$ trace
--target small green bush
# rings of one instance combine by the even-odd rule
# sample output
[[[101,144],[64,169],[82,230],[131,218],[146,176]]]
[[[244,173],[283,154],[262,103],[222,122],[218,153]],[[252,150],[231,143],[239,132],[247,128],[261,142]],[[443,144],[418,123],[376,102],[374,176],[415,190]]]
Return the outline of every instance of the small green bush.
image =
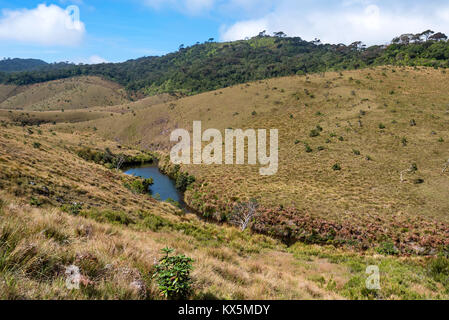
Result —
[[[403,146],[407,146],[408,142],[407,138],[405,137],[404,136],[401,140],[401,142]]]
[[[380,245],[376,250],[379,254],[388,255],[397,255],[399,252],[397,248],[395,246],[393,242],[384,242],[380,244]]]
[[[134,223],[134,222],[125,212],[119,211],[114,211],[110,210],[100,211],[96,209],[93,209],[88,211],[83,211],[79,214],[84,217],[93,219],[99,222],[116,224],[123,225],[129,225]]]
[[[428,271],[430,275],[434,280],[444,284],[446,287],[449,286],[449,261],[448,257],[440,256],[436,258],[431,260],[428,266]]]
[[[313,151],[313,150],[307,143],[303,145],[305,146],[305,152],[308,153],[314,152]]]
[[[183,172],[178,172],[177,177],[176,175],[175,187],[179,190],[183,192],[186,191],[188,186],[195,182],[195,178],[187,173]]]
[[[332,168],[334,171],[340,171],[342,169],[340,164],[337,163],[333,165]]]
[[[43,205],[43,202],[41,201],[42,200],[34,197],[33,196],[30,200],[30,205],[32,206],[39,207]]]
[[[190,277],[190,273],[193,268],[192,263],[194,260],[183,255],[170,256],[174,249],[166,248],[162,250],[164,256],[155,267],[155,271],[152,277],[156,278],[158,286],[162,296],[171,299],[184,299],[188,297],[191,292],[192,279]]]
[[[61,209],[62,209],[62,211],[69,213],[73,215],[78,215],[81,211],[83,209],[83,205],[81,203],[77,203],[75,202],[71,204],[64,204]]]
[[[154,232],[156,232],[166,227],[170,227],[172,224],[167,220],[161,217],[151,214],[148,215],[148,216],[144,218],[143,223],[144,226]]]
[[[152,178],[145,179],[137,178],[136,179],[129,183],[127,182],[123,185],[127,188],[136,194],[144,194],[148,193],[149,189],[149,188],[154,182]]]
[[[309,136],[312,137],[317,137],[321,134],[320,133],[317,129],[313,129],[312,131],[311,129]]]

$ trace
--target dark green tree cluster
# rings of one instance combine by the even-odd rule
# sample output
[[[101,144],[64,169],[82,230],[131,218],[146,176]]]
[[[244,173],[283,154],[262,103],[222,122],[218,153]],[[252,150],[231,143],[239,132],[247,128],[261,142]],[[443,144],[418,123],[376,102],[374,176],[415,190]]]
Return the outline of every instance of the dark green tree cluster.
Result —
[[[39,70],[16,73],[0,73],[1,83],[23,85],[83,75],[96,75],[119,83],[126,87],[129,92],[150,95],[166,93],[189,95],[217,89],[251,81],[283,76],[350,69],[355,69],[371,66],[390,64],[396,65],[449,67],[449,45],[446,35],[429,30],[416,35],[408,34],[395,38],[390,45],[366,47],[362,42],[355,42],[350,45],[337,44],[339,45],[323,44],[317,39],[307,42],[298,37],[288,37],[282,32],[276,32],[274,36],[269,36],[263,31],[257,36],[247,40],[222,43],[214,42],[212,38],[205,43],[188,47],[181,45],[179,51],[162,56],[145,57],[120,63],[112,63],[93,65],[74,65],[66,63],[48,65]]]

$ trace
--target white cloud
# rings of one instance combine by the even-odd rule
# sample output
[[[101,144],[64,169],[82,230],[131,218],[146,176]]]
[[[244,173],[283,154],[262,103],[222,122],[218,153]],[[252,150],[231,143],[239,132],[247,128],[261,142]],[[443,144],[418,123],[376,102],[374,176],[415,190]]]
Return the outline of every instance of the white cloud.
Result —
[[[238,22],[228,28],[224,27],[223,26],[221,31],[222,37],[225,41],[243,39],[247,37],[251,37],[258,34],[261,31],[269,29],[270,24],[267,18],[256,20],[250,20]]]
[[[105,59],[97,55],[94,55],[90,57],[89,58],[86,63],[91,64],[96,64],[107,63],[109,62]]]
[[[98,55],[93,55],[86,58],[87,57],[79,57],[71,60],[71,62],[75,63],[76,64],[94,64],[109,63],[109,61],[102,57]]]
[[[37,44],[47,46],[74,46],[80,43],[83,39],[85,32],[85,26],[81,21],[74,18],[71,13],[56,5],[50,5],[40,4],[34,9],[8,10],[3,10],[0,20],[0,40],[13,41],[30,44]]]
[[[159,9],[166,6],[167,7],[191,14],[195,14],[203,12],[212,9],[215,3],[215,0],[144,0],[144,4],[151,7],[155,9]]]
[[[299,36],[307,40],[318,38],[327,43],[344,43],[348,44],[358,40],[363,41],[369,45],[386,43],[396,36],[405,33],[417,33],[430,28],[436,31],[449,32],[449,5],[443,3],[437,6],[429,6],[425,4],[411,4],[407,3],[401,6],[399,3],[382,5],[378,4],[374,1],[364,0],[346,0],[339,3],[327,6],[319,1],[313,6],[306,6],[301,2],[293,0],[279,0],[271,11],[262,16],[237,22],[231,25],[221,27],[221,39],[227,41],[240,39],[256,35],[263,30],[272,33],[278,31],[283,31],[291,36]]]

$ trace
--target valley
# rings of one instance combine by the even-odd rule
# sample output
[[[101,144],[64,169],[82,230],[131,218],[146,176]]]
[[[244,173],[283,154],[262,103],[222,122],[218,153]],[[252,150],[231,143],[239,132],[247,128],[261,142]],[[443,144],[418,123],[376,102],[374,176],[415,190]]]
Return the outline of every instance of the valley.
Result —
[[[101,299],[162,299],[151,275],[162,248],[169,247],[194,259],[192,299],[398,299],[447,298],[448,279],[438,270],[446,262],[449,228],[448,212],[449,173],[443,170],[449,158],[449,82],[446,70],[422,67],[381,66],[358,70],[293,76],[260,80],[190,96],[162,94],[131,101],[121,86],[93,77],[69,78],[22,87],[0,86],[0,127],[0,245],[2,252],[0,263],[2,298]],[[179,128],[192,130],[193,121],[202,121],[203,128],[230,129],[279,129],[279,172],[272,176],[261,176],[256,165],[171,165],[168,156],[171,148],[170,133]],[[141,188],[142,180],[123,173],[117,161],[121,155],[136,165],[150,161],[158,161],[160,170],[182,188],[187,209],[180,209],[174,201],[160,201]],[[259,214],[244,232],[231,223],[235,206],[252,199],[258,202]],[[79,265],[84,278],[81,291],[64,291],[64,266]],[[366,268],[376,264],[381,270],[381,291],[366,290]]]

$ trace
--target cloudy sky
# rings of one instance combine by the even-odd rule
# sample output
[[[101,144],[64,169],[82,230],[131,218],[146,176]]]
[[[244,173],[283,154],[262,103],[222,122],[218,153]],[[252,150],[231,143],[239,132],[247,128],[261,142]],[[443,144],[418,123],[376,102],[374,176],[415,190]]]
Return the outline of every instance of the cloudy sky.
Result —
[[[241,0],[66,0],[43,1],[23,0],[8,1],[0,0],[0,57],[40,58],[49,62],[62,61],[97,63],[107,61],[116,62],[143,56],[159,55],[176,50],[180,44],[190,45],[213,38],[220,41],[236,40],[256,35],[263,30],[269,32],[282,31],[291,36],[299,36],[307,40],[318,38],[327,43],[350,43],[360,40],[369,45],[387,43],[395,36],[405,33],[415,33],[430,29],[449,34],[449,1],[445,0]]]

